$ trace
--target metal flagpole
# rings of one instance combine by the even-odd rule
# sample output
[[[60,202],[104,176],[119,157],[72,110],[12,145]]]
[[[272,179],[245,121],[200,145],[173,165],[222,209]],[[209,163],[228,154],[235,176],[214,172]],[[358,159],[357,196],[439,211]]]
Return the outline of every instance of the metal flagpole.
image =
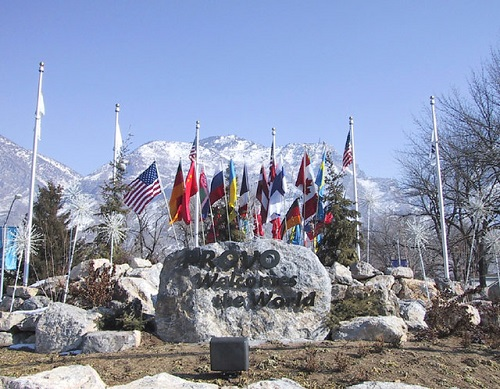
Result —
[[[438,194],[440,218],[442,240],[442,246],[444,265],[444,276],[446,280],[450,280],[449,273],[449,265],[447,244],[446,229],[444,208],[443,199],[443,192],[441,175],[440,162],[438,140],[437,124],[436,120],[434,96],[430,96],[430,101],[432,112],[433,127],[434,141],[434,147],[436,159],[436,170],[437,174]]]
[[[359,216],[358,195],[357,190],[356,167],[355,149],[354,136],[354,128],[353,123],[354,121],[352,115],[349,119],[350,132],[352,151],[352,161],[353,179],[354,197],[356,216],[356,237],[357,241],[356,246],[356,250],[358,258],[358,261],[361,261],[361,254],[359,240],[360,236],[359,223]]]
[[[41,117],[45,108],[42,108],[43,103],[42,90],[42,81],[44,70],[44,63],[40,61],[39,68],[39,80],[38,85],[37,106],[35,116],[35,123],[33,147],[32,160],[31,180],[28,209],[28,217],[26,229],[27,233],[26,242],[23,281],[23,286],[28,286],[29,272],[31,239],[31,235],[33,212],[34,195],[35,189],[36,169],[38,142],[41,130]]]
[[[199,140],[200,122],[196,120],[196,133],[195,140],[196,144],[195,145],[196,149],[195,162],[195,178],[198,190],[196,194],[195,209],[194,230],[194,246],[197,247],[199,246],[199,229],[200,207],[200,197],[199,192],[200,188],[199,184],[198,167]]]
[[[120,155],[123,142],[120,130],[119,124],[119,120],[120,104],[117,103],[115,106],[115,124],[114,147],[113,170],[113,183],[116,179],[117,164],[120,158]]]

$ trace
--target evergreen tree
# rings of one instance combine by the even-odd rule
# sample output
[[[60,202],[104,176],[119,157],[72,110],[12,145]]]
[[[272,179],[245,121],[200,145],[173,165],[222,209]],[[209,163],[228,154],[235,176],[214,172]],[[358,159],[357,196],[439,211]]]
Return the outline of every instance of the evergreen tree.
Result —
[[[40,279],[65,274],[68,260],[70,241],[70,232],[67,227],[68,223],[68,214],[60,214],[63,187],[48,181],[47,187],[39,187],[39,192],[38,197],[34,204],[33,211],[33,226],[43,237],[43,244],[41,245],[37,254],[32,256],[31,263],[35,275]]]
[[[113,161],[109,163],[115,172],[115,175],[110,177],[101,187],[101,191],[102,203],[99,210],[98,216],[102,219],[109,217],[113,214],[120,214],[126,217],[129,212],[128,208],[123,201],[124,196],[128,190],[128,185],[124,180],[125,170],[126,166],[125,161],[126,146],[124,146],[120,152],[119,157],[117,162]],[[96,237],[93,243],[93,254],[107,258],[110,254],[110,243],[107,238],[102,234],[97,233]],[[121,246],[114,244],[114,252],[117,258],[123,255]],[[95,232],[99,232],[105,226],[102,222],[94,228]]]
[[[321,262],[326,266],[331,266],[335,261],[347,266],[359,260],[357,256],[356,248],[358,241],[356,230],[356,212],[353,208],[354,203],[343,195],[345,191],[342,181],[343,173],[337,173],[328,154],[326,164],[328,172],[325,179],[325,189],[326,187],[325,202],[327,205],[327,212],[331,212],[333,216],[332,221],[323,227],[322,238],[318,246],[317,254]]]

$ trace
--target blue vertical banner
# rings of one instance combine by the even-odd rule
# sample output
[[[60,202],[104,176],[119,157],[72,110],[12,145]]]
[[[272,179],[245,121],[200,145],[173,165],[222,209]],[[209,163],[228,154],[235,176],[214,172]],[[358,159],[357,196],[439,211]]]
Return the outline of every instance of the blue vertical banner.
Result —
[[[16,236],[18,227],[6,227],[5,245],[5,270],[16,270],[17,266],[17,261],[15,237]],[[3,253],[4,247],[3,248],[4,238],[4,234],[3,227],[0,227],[0,254],[4,255]]]

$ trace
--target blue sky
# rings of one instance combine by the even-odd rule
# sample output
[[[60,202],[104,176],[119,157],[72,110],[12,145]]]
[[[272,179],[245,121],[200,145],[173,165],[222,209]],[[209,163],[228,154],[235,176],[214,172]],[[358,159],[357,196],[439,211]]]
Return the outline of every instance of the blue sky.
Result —
[[[132,149],[153,140],[193,141],[196,119],[201,121],[200,137],[234,134],[265,145],[271,145],[271,127],[277,128],[276,144],[325,141],[342,152],[348,130],[349,116],[354,116],[356,162],[369,176],[398,177],[399,168],[395,160],[396,150],[405,149],[406,135],[414,131],[413,119],[429,105],[429,96],[448,94],[454,86],[465,92],[467,76],[489,57],[490,49],[500,44],[500,2],[495,0],[415,1],[214,1],[106,1],[0,1],[0,133],[25,148],[32,149],[39,61],[45,61],[43,86],[46,114],[42,121],[42,137],[38,151],[65,164],[82,174],[88,174],[112,159],[115,102],[121,104],[120,123],[123,134],[132,133]]]

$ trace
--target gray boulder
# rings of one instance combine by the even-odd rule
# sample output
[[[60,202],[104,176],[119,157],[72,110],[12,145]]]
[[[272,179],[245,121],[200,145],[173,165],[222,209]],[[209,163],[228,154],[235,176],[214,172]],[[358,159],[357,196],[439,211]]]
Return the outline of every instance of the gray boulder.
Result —
[[[154,307],[158,292],[158,287],[147,280],[139,277],[119,277],[115,287],[114,299],[127,303],[131,302],[135,299],[140,299],[142,306],[142,312],[146,314],[153,315],[155,314],[155,305]]]
[[[351,263],[350,270],[353,278],[359,281],[367,280],[368,279],[374,277],[378,275],[383,275],[383,272],[378,270],[368,263],[363,261],[359,261],[352,264]]]
[[[358,317],[350,321],[344,321],[340,323],[340,327],[331,335],[334,340],[343,340],[356,341],[360,340],[373,341],[378,341],[383,340],[384,342],[398,344],[405,342],[407,339],[408,328],[403,319],[393,316],[366,316],[364,317]]]
[[[141,342],[141,331],[97,331],[88,333],[83,337],[82,352],[85,353],[102,353],[117,352],[137,347],[139,347]]]
[[[35,296],[28,299],[24,301],[20,308],[22,309],[20,310],[35,310],[46,307],[53,301],[51,299],[45,296],[41,295],[37,296]]]
[[[402,267],[396,267],[392,269],[391,274],[395,279],[404,278],[408,279],[412,279],[414,278],[414,274],[412,269],[408,267],[400,266]]]
[[[410,329],[415,330],[425,329],[429,327],[425,321],[426,310],[423,304],[418,301],[414,300],[410,301],[406,301],[400,300],[400,315],[406,323]]]
[[[97,320],[102,316],[95,312],[91,312],[71,305],[60,303],[53,303],[46,309],[40,317],[37,322],[35,331],[36,335],[36,352],[41,353],[49,353],[71,351],[79,348],[82,342],[83,336],[89,332],[97,331]]]
[[[14,345],[14,336],[12,333],[8,332],[0,332],[0,347],[7,347],[12,345],[13,343]]]
[[[65,389],[69,388],[74,389],[104,389],[107,387],[98,374],[92,367],[79,365],[66,366],[58,367],[52,370],[43,372],[28,376],[23,376],[18,378],[8,377],[2,377],[3,384],[6,389]]]
[[[226,242],[209,245],[193,250],[176,251],[164,260],[160,280],[155,317],[158,335],[165,341],[180,342],[195,342],[206,341],[215,336],[245,336],[252,340],[291,339],[301,339],[324,340],[329,331],[324,325],[324,319],[329,312],[331,300],[331,281],[325,268],[313,252],[301,246],[289,245],[277,240],[260,239],[249,242],[237,243]]]
[[[332,266],[328,270],[332,283],[335,284],[351,285],[353,282],[353,278],[351,272],[349,268],[335,261]]]
[[[120,385],[109,387],[109,389],[153,389],[158,388],[181,389],[219,389],[219,386],[215,384],[205,383],[197,383],[188,381],[176,376],[166,373],[161,373],[153,376],[147,376],[124,385]]]

